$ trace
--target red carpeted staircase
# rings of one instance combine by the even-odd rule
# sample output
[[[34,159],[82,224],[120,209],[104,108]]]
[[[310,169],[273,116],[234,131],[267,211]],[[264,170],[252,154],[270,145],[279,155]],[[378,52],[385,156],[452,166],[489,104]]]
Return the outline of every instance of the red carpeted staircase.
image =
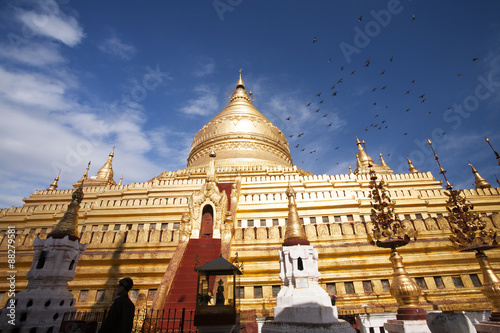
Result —
[[[192,313],[194,317],[194,311],[196,307],[197,291],[197,284],[198,274],[194,269],[197,255],[198,255],[199,267],[210,261],[220,256],[221,243],[220,239],[204,238],[200,239],[190,239],[185,251],[182,261],[173,280],[171,288],[164,306],[165,311],[172,311],[176,308],[176,317],[180,318],[182,307],[186,309],[185,323],[184,327],[194,326],[189,322]],[[212,288],[213,281],[210,281],[210,288]],[[164,318],[164,328],[167,325]],[[172,322],[170,322],[168,327],[172,327]]]

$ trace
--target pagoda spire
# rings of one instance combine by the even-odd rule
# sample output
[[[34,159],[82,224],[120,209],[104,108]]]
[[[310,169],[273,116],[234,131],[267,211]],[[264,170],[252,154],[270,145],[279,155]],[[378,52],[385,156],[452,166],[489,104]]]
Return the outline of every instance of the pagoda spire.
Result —
[[[55,176],[54,182],[45,190],[56,190],[58,186],[59,176],[60,178],[60,171],[56,177]]]
[[[78,211],[84,195],[83,192],[83,182],[81,182],[78,188],[75,189],[72,195],[72,201],[68,206],[67,210],[61,219],[54,228],[48,235],[47,238],[51,237],[56,239],[61,238],[68,236],[70,240],[75,240],[79,239],[78,234]]]
[[[241,73],[242,69],[240,69],[239,78],[236,85],[236,88],[233,93],[230,99],[230,103],[236,100],[243,100],[250,103],[251,105],[251,101],[249,96],[245,89],[245,85],[242,78]]]
[[[388,167],[388,166],[385,161],[383,157],[382,153],[379,153],[380,161],[380,166],[384,167]]]
[[[419,172],[413,164],[408,155],[407,156],[407,160],[409,167],[409,172],[412,173],[417,173]]]
[[[115,147],[114,146],[111,153],[110,153],[106,162],[99,170],[97,173],[96,178],[97,180],[106,181],[110,184],[116,184],[114,180],[113,179],[113,175],[112,162],[114,155],[114,151]]]
[[[303,227],[300,221],[298,213],[295,198],[296,200],[296,193],[293,189],[289,182],[286,194],[289,200],[289,212],[287,221],[286,226],[285,238],[282,246],[305,245],[310,245]]]
[[[474,174],[475,180],[475,185],[476,189],[483,188],[491,188],[491,184],[489,183],[480,175],[475,167],[469,161],[469,165],[471,166],[472,173]]]

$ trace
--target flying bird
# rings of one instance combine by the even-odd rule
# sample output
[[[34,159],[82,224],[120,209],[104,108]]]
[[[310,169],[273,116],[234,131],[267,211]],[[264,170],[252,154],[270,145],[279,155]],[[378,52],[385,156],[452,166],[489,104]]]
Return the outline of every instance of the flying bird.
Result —
[[[387,87],[387,85],[384,85],[381,89],[381,90],[385,90]]]
[[[290,117],[288,117],[284,120],[290,120]]]
[[[321,104],[325,101],[323,100],[322,100],[318,103]]]
[[[330,91],[331,90],[335,89],[335,84],[331,87]]]
[[[457,74],[459,77],[464,75],[461,73],[457,73]]]
[[[338,150],[339,148],[339,146],[338,146],[334,149]]]
[[[314,153],[315,151],[316,153],[316,149],[315,149],[311,151],[310,154]]]
[[[425,94],[423,94],[418,97],[419,98],[424,98]]]
[[[296,137],[299,138],[304,135],[304,132],[301,133]]]
[[[415,15],[412,15],[412,22],[416,21],[415,20]]]
[[[313,44],[317,42],[317,38],[315,36],[313,39]]]
[[[427,99],[422,99],[421,103],[424,103],[426,100]]]
[[[320,97],[322,93],[323,92],[318,92],[320,93],[316,94],[316,97]]]
[[[297,148],[299,147],[299,144],[298,144],[294,147]]]
[[[310,102],[306,105],[308,107],[312,104]]]
[[[375,92],[377,88],[374,88],[370,91]]]
[[[375,101],[372,105],[376,106],[377,103]]]
[[[410,108],[409,108],[404,111],[407,112],[408,112],[412,109]]]
[[[480,59],[476,57],[477,58],[473,58],[472,61],[476,61]]]
[[[393,56],[391,56],[391,59],[390,57],[389,62],[392,62],[393,60]]]
[[[402,134],[405,136],[408,135],[407,131],[406,133]]]
[[[338,83],[342,83],[343,79],[344,78],[340,78],[337,83],[338,85]]]
[[[331,62],[331,56],[328,60],[328,62]]]
[[[336,91],[332,93],[332,96],[337,96],[338,91]]]
[[[302,151],[306,150],[305,149],[305,148],[301,150]]]
[[[410,90],[407,90],[405,94],[409,94],[410,92]]]
[[[294,135],[293,134],[288,136],[291,138],[293,138]]]
[[[341,72],[344,68],[344,66],[341,66]]]
[[[412,84],[415,83],[415,80],[412,80],[411,82]]]
[[[362,17],[361,15],[358,19],[359,23],[360,22],[362,21]]]
[[[321,117],[325,118],[328,114],[325,114]]]
[[[354,70],[349,74],[353,75],[355,72],[355,70]]]
[[[386,74],[385,73],[385,69],[379,74],[380,75]]]
[[[332,125],[332,123],[333,122],[329,123],[327,127],[331,127]]]
[[[315,111],[316,113],[320,111],[320,109],[318,109]]]

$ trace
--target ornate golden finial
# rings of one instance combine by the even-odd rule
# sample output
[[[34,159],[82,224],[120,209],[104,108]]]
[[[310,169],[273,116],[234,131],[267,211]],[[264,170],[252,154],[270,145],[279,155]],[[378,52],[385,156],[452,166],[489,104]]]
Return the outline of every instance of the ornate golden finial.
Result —
[[[309,245],[310,243],[308,240],[303,227],[300,221],[295,200],[296,194],[289,182],[286,194],[289,200],[289,210],[288,219],[286,225],[285,240],[284,238],[283,246],[305,245]]]
[[[207,181],[210,182],[215,182],[219,181],[217,179],[215,167],[215,160],[216,154],[213,147],[209,154],[209,158],[210,157],[208,166],[207,171]]]
[[[476,189],[483,188],[491,188],[491,184],[486,181],[483,177],[481,177],[477,170],[469,161],[469,164],[474,175],[475,179]]]
[[[497,160],[498,160],[498,165],[500,165],[500,157],[499,153],[496,152],[491,144],[489,139],[486,137],[485,136],[485,140],[489,145],[493,151]]]
[[[413,164],[408,155],[407,156],[407,160],[409,167],[409,172],[412,173],[417,173],[419,172]]]
[[[348,169],[349,167],[349,173],[352,174],[353,174],[353,171],[350,164],[349,163]]]
[[[112,184],[112,185],[116,184],[114,180],[113,179],[113,175],[112,162],[114,155],[114,151],[115,147],[114,146],[111,153],[110,153],[106,162],[97,173],[96,178],[98,180],[107,181],[108,184]]]
[[[122,177],[121,175],[120,180],[118,185],[122,185],[123,175]]]
[[[384,167],[388,167],[383,157],[382,153],[379,153],[380,161],[380,165]]]
[[[46,190],[56,190],[58,186],[59,177],[61,172],[60,170],[58,174],[55,178],[54,181]]]
[[[357,158],[359,162],[358,168],[367,168],[370,164],[373,165],[375,164],[372,159],[365,151],[363,148],[365,145],[364,139],[362,142],[356,137],[356,143],[358,147],[358,151]]]
[[[450,184],[446,176],[446,170],[442,167],[438,157],[433,148],[432,143],[430,139],[427,140],[429,146],[430,146],[434,155],[434,157],[437,162],[440,169],[439,173],[442,174],[446,182],[446,189],[450,190],[454,189],[453,188],[452,184]]]
[[[376,245],[380,247],[393,249],[408,244],[411,237],[416,240],[417,234],[416,230],[406,228],[397,217],[394,213],[394,204],[391,200],[385,187],[385,182],[382,180],[377,183],[377,175],[370,164],[370,183],[369,187],[371,190],[370,197],[372,200],[371,221],[373,225],[372,233],[367,233],[368,240],[372,245]]]
[[[61,219],[47,237],[58,238],[63,238],[67,235],[70,240],[75,240],[79,239],[78,234],[78,212],[79,208],[84,196],[83,191],[83,183],[82,181],[74,191],[72,195],[72,201],[68,206],[67,210]]]
[[[243,69],[241,67],[239,70],[239,79],[236,85],[236,88],[240,88],[245,89],[245,87],[244,82],[243,82],[241,73]]]
[[[91,161],[89,161],[87,166],[86,169],[86,170],[83,175],[79,181],[83,183],[87,178],[88,180],[88,173],[91,163]]]
[[[436,160],[440,168],[440,172],[446,180],[446,190],[444,193],[448,198],[447,205],[447,209],[449,213],[448,220],[451,226],[452,235],[450,237],[450,241],[452,242],[452,246],[463,251],[481,251],[497,247],[496,232],[492,229],[486,230],[487,224],[480,219],[477,213],[473,212],[473,206],[466,198],[462,190],[454,190],[452,185],[448,181],[445,174],[446,172],[442,167],[436,154],[432,146],[432,142],[428,139],[428,144],[430,145]]]

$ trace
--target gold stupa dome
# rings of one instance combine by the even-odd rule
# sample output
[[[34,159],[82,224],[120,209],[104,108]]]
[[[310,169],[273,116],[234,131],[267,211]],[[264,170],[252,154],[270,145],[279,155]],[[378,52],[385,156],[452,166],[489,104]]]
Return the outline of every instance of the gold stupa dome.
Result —
[[[227,166],[254,163],[270,166],[280,165],[285,166],[292,166],[292,160],[287,139],[283,133],[253,106],[245,88],[240,72],[240,76],[229,103],[223,110],[198,131],[194,138],[188,159],[188,167],[208,164],[210,158],[210,154],[213,150],[217,152],[216,156],[217,164]]]

